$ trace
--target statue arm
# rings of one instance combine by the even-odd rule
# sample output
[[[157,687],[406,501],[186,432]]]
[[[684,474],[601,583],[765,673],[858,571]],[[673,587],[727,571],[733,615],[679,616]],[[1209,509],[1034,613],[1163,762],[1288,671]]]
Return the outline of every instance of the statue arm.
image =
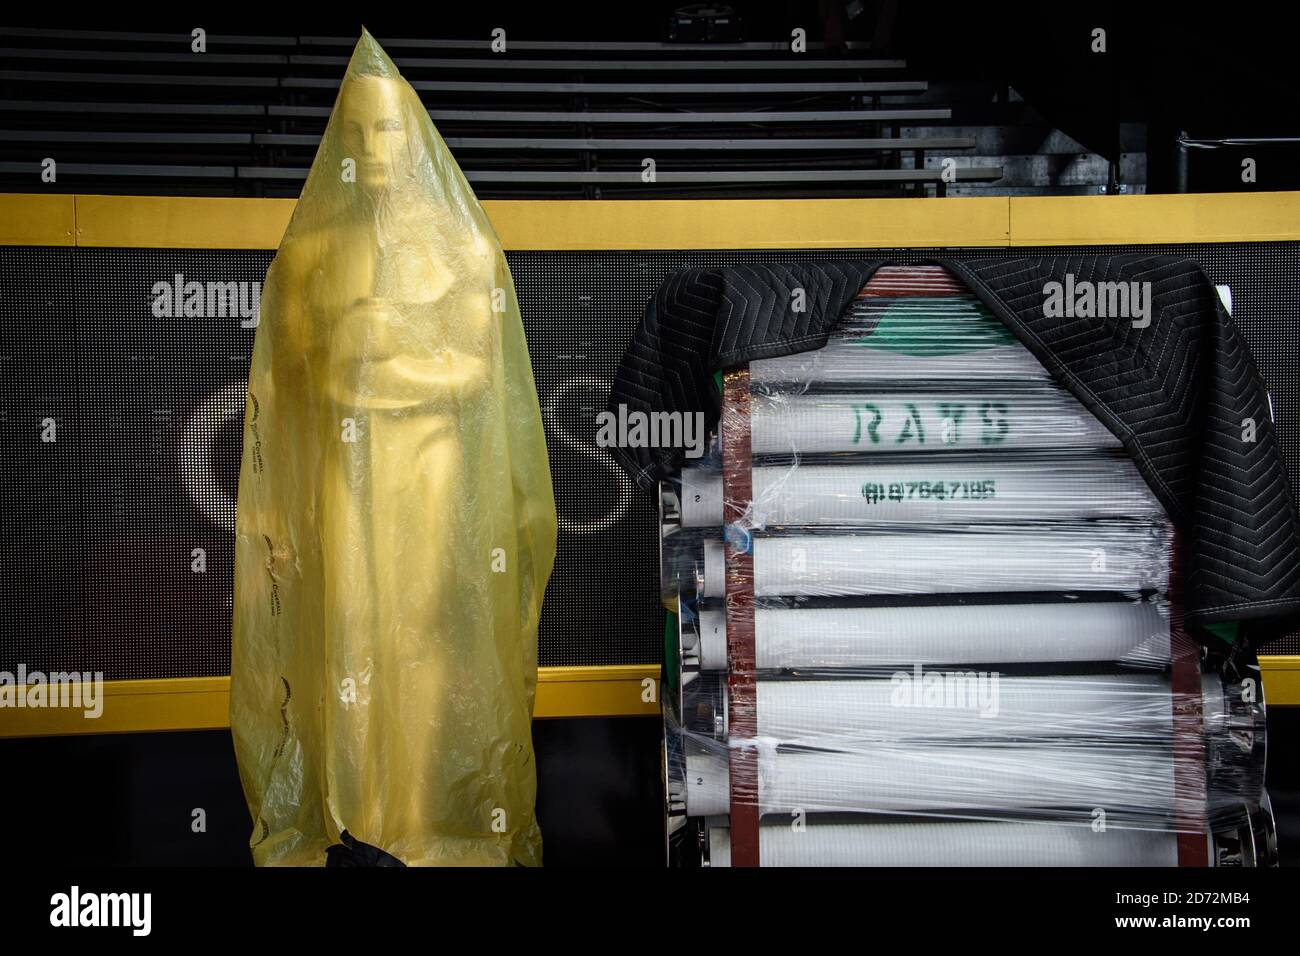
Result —
[[[365,390],[374,396],[388,401],[437,404],[470,400],[490,386],[495,345],[492,332],[496,318],[485,297],[481,303],[475,303],[458,323],[452,325],[448,343],[440,347],[412,343],[409,339],[389,348],[385,347],[390,322],[398,321],[382,302],[360,304],[347,321],[351,329],[365,338],[344,351],[356,355],[372,352],[373,358],[366,362]]]

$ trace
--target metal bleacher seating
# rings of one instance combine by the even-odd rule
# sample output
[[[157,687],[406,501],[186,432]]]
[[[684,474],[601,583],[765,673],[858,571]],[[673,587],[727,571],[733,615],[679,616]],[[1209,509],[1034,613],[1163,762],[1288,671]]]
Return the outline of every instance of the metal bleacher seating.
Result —
[[[901,60],[827,52],[814,43],[798,55],[781,43],[688,44],[684,43],[509,41],[508,53],[492,53],[489,39],[379,38],[424,102],[475,189],[484,198],[648,198],[701,196],[835,196],[944,195],[941,160],[952,155],[961,187],[997,181],[1002,169],[967,161],[974,137],[941,135],[953,116]],[[293,196],[305,178],[355,37],[207,36],[205,53],[192,53],[190,35],[0,28],[0,188],[15,192],[38,187],[44,158],[56,159],[60,191],[212,195]],[[642,181],[644,159],[655,161],[655,182]],[[920,124],[931,134],[903,136],[904,128]]]

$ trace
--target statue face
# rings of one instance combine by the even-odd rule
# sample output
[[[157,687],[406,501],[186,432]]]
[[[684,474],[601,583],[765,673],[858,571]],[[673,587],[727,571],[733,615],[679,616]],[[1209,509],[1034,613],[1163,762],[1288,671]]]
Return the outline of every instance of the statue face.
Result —
[[[343,140],[347,156],[355,160],[358,185],[368,192],[377,192],[391,185],[394,178],[409,165],[408,136],[402,106],[401,88],[398,82],[386,77],[367,76],[355,79],[347,88],[342,104]]]

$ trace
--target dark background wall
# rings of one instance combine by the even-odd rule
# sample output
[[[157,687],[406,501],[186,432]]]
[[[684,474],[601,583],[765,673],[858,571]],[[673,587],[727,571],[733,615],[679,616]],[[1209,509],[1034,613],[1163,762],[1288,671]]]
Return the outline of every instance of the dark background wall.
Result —
[[[102,671],[109,680],[228,675],[235,496],[241,452],[244,390],[254,334],[238,317],[156,318],[151,311],[153,285],[181,273],[190,281],[260,280],[271,255],[261,250],[31,249],[0,247],[0,360],[10,372],[0,385],[7,414],[0,419],[0,485],[13,493],[9,530],[0,542],[0,570],[8,586],[7,629],[0,633],[0,670]],[[929,257],[927,250],[721,250],[717,251],[511,252],[507,256],[515,279],[545,426],[560,523],[557,561],[543,607],[539,655],[542,666],[653,665],[662,660],[663,613],[660,604],[655,497],[639,490],[596,440],[596,413],[604,408],[616,366],[655,288],[674,268],[862,256],[913,262]],[[1300,243],[1161,245],[1150,250],[1190,257],[1233,292],[1233,315],[1271,391],[1277,430],[1293,488],[1300,484]],[[960,257],[1040,255],[1062,250],[974,249],[950,253]],[[1300,654],[1300,635],[1290,634],[1262,645],[1263,653]],[[60,441],[42,443],[39,422],[56,419]],[[198,546],[207,551],[207,571],[193,573],[190,553]],[[1124,252],[1139,248],[1116,246],[1077,251]]]

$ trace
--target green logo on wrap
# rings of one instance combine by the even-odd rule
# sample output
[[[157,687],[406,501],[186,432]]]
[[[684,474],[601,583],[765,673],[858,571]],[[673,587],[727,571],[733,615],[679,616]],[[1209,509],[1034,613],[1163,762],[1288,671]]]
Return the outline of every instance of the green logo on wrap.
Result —
[[[903,402],[891,406],[882,403],[862,402],[849,406],[854,414],[854,428],[851,442],[855,445],[906,444],[927,445],[927,434],[931,445],[954,445],[972,441],[985,446],[999,445],[1005,442],[1010,429],[1007,404],[999,401],[962,402],[944,401],[928,405],[912,402]],[[970,422],[978,434],[962,433],[967,412],[974,409]],[[934,413],[927,432],[925,411],[932,409]]]
[[[875,350],[893,352],[920,357],[936,357],[1018,345],[1017,340],[993,314],[977,302],[970,305],[973,311],[951,312],[953,299],[917,298],[894,301],[884,312],[873,329],[855,340],[857,344]]]

